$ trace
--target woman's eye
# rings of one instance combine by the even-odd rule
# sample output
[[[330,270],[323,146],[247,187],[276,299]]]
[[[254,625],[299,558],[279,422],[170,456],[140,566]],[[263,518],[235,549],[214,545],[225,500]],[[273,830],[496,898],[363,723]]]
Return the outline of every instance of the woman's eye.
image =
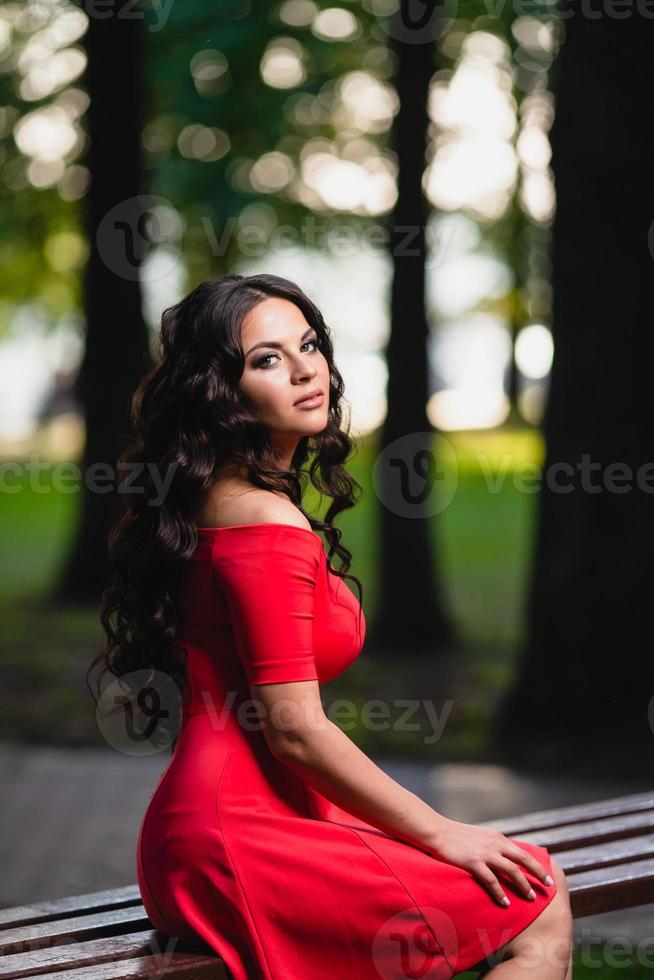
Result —
[[[268,365],[268,358],[276,356],[273,354],[267,354],[258,361],[256,365],[257,368],[262,366],[267,367]]]
[[[269,358],[276,357],[276,354],[270,353],[260,358],[256,363],[256,368],[262,367],[266,368],[270,366]],[[317,350],[317,348],[319,345],[319,339],[312,339],[307,341],[302,345],[303,347],[309,344],[313,344]]]

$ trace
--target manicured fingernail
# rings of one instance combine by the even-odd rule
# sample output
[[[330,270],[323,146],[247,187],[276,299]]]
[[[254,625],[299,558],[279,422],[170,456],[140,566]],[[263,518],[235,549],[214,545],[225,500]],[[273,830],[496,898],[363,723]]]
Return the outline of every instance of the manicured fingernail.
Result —
[[[502,899],[502,903],[504,906],[508,906],[510,905],[510,901],[507,896],[504,896]]]
[[[548,874],[545,879],[545,883],[550,886],[554,885],[554,882],[551,876]]]
[[[531,900],[535,900],[536,896],[534,891],[533,888],[529,890],[528,897]]]

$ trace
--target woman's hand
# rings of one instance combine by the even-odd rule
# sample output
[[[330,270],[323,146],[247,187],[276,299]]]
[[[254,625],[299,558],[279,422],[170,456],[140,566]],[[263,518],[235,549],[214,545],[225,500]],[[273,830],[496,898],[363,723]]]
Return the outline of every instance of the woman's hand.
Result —
[[[435,857],[469,870],[502,906],[508,906],[510,902],[494,872],[502,872],[512,879],[527,899],[535,900],[535,894],[528,880],[517,862],[548,886],[553,886],[554,882],[544,867],[536,858],[498,830],[485,828],[444,818],[435,836],[428,844],[425,849]]]

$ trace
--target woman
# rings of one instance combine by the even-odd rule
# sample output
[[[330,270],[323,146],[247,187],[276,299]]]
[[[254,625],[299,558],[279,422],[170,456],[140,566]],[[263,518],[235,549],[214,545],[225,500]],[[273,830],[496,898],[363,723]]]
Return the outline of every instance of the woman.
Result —
[[[143,817],[137,849],[138,882],[146,911],[156,929],[190,942],[204,941],[222,957],[234,980],[394,980],[406,977],[445,978],[472,968],[498,978],[522,977],[528,965],[532,980],[570,978],[571,918],[564,874],[545,848],[444,817],[384,773],[323,713],[319,684],[341,674],[358,657],[366,634],[362,607],[343,580],[352,559],[331,521],[351,505],[359,487],[342,466],[354,447],[341,425],[342,379],[334,363],[330,334],[318,309],[293,282],[271,275],[231,275],[202,283],[161,317],[161,358],[138,388],[132,404],[136,435],[122,461],[145,462],[145,486],[129,492],[129,507],[110,535],[112,584],[105,594],[101,618],[109,641],[97,658],[115,675],[150,667],[174,677],[182,689],[182,720],[174,752]],[[324,522],[306,516],[302,507],[302,467],[311,452],[310,481],[332,501]],[[316,528],[325,532],[332,548],[327,556]],[[164,476],[167,493],[153,506]],[[150,482],[153,462],[158,465],[159,483]]]

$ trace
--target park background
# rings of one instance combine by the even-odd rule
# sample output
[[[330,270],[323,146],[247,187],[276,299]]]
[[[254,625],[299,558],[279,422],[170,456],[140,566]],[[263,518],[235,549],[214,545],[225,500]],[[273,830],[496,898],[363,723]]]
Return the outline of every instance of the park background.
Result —
[[[319,306],[333,335],[358,449],[348,468],[364,489],[360,502],[338,522],[363,586],[368,638],[357,664],[323,689],[327,703],[344,697],[356,707],[352,738],[381,765],[450,816],[473,821],[651,786],[654,719],[651,652],[652,438],[651,329],[654,246],[650,123],[652,22],[643,8],[476,2],[445,3],[433,9],[381,0],[333,3],[293,0],[253,7],[248,1],[108,4],[29,0],[0,7],[0,453],[2,461],[0,655],[3,804],[0,825],[7,874],[0,896],[3,905],[132,882],[130,849],[142,811],[166,758],[130,756],[107,744],[84,679],[91,658],[103,642],[98,617],[109,525],[120,510],[116,492],[94,493],[75,475],[114,462],[129,429],[129,396],[155,354],[159,315],[203,279],[228,272],[270,272],[294,279]],[[391,720],[400,718],[405,700],[429,699],[445,724],[434,741],[430,717],[418,708],[409,725],[365,723],[360,710],[375,697],[391,705]],[[401,495],[400,470],[416,498],[428,486],[423,509]],[[306,508],[319,514],[322,502],[309,491]],[[68,845],[61,830],[76,822]],[[36,842],[28,859],[20,841]]]

